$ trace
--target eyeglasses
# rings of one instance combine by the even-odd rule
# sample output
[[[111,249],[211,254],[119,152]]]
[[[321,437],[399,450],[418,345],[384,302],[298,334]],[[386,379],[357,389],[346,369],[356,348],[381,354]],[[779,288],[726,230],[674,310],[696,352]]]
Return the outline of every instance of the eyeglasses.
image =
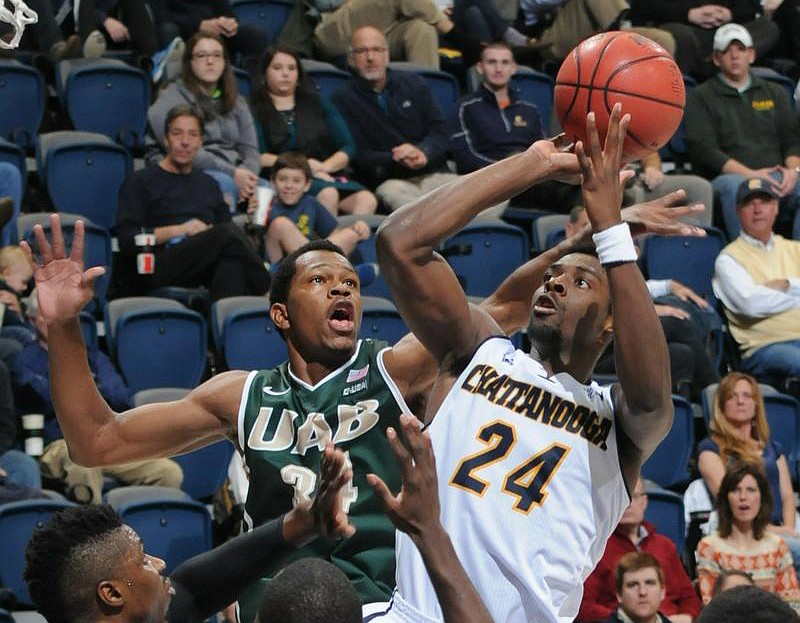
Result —
[[[219,60],[223,58],[224,56],[223,52],[198,52],[192,54],[193,61],[194,60],[204,61],[208,59]]]
[[[370,53],[377,55],[385,53],[388,49],[385,47],[363,47],[361,48],[355,48],[352,50],[352,54],[357,56],[366,55]]]

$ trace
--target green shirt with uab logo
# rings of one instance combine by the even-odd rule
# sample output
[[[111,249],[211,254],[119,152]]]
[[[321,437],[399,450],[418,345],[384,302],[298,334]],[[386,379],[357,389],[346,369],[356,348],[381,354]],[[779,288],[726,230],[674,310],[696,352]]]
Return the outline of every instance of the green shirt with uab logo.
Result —
[[[383,366],[384,342],[358,341],[356,352],[348,362],[311,387],[292,374],[286,361],[275,369],[251,372],[246,381],[239,413],[238,436],[249,472],[250,485],[245,508],[245,520],[251,528],[290,510],[294,500],[314,496],[321,454],[328,440],[346,453],[354,471],[352,485],[343,491],[343,503],[357,532],[352,537],[338,541],[320,539],[296,552],[294,559],[312,556],[330,560],[350,578],[365,603],[386,600],[395,586],[394,528],[366,480],[366,473],[377,473],[394,492],[398,491],[401,481],[398,467],[385,435],[386,427],[398,427],[399,414],[408,411],[401,395]],[[256,611],[256,603],[243,596],[239,601],[242,622],[249,623]]]

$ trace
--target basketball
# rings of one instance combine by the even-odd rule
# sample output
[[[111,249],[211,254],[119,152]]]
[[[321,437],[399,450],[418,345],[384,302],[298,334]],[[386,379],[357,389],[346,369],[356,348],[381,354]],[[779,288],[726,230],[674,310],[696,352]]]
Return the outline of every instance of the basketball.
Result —
[[[631,118],[624,147],[623,160],[628,163],[638,160],[666,144],[678,128],[682,118],[685,100],[685,88],[681,72],[669,53],[662,47],[646,37],[627,31],[611,31],[590,37],[574,48],[561,65],[556,80],[554,97],[556,113],[564,131],[571,140],[586,140],[586,113],[594,111],[600,140],[604,141],[612,108],[617,102],[621,104],[623,114],[630,114]]]

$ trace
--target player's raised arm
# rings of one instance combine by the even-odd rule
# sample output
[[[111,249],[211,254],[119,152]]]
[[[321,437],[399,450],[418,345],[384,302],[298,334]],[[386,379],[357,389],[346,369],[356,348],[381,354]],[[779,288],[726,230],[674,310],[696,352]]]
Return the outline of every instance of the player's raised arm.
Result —
[[[624,473],[628,482],[632,483],[641,463],[654,449],[668,431],[672,422],[669,357],[662,329],[636,261],[637,257],[627,224],[621,223],[620,208],[623,191],[619,176],[623,143],[630,117],[621,117],[621,107],[616,104],[611,116],[605,146],[601,146],[593,113],[587,117],[588,144],[577,144],[576,151],[583,175],[582,189],[585,207],[591,223],[600,260],[607,274],[613,310],[614,344],[619,385],[614,389],[622,435],[631,443],[623,443],[621,447]]]
[[[393,293],[393,297],[401,314],[411,329],[440,363],[448,353],[458,354],[471,353],[485,336],[501,332],[495,322],[485,313],[470,307],[456,277],[444,259],[434,251],[440,243],[461,229],[483,210],[515,195],[535,183],[577,174],[577,163],[573,154],[560,150],[554,141],[538,141],[528,150],[453,181],[396,211],[385,220],[378,232],[376,243],[381,269]]]
[[[142,406],[118,415],[110,408],[97,389],[89,365],[78,318],[81,310],[92,297],[94,280],[104,272],[102,267],[93,267],[84,271],[82,258],[84,238],[83,221],[76,222],[71,253],[67,254],[58,215],[50,215],[52,241],[48,241],[41,226],[33,228],[42,260],[35,271],[39,309],[48,327],[48,343],[51,389],[54,407],[72,458],[78,463],[87,466],[105,465],[176,454],[221,438],[230,430],[231,424],[226,419],[226,406],[238,404],[245,377],[245,373],[231,373],[216,377],[180,401]],[[23,241],[20,245],[32,256],[30,247]]]

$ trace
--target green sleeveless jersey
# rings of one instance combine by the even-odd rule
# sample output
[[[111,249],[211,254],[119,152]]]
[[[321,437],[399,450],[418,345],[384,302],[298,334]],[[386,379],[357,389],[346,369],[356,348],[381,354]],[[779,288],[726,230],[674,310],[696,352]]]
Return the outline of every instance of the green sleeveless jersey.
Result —
[[[384,343],[360,339],[354,354],[349,361],[312,387],[291,374],[287,361],[272,370],[251,372],[246,381],[239,410],[238,437],[249,472],[250,484],[245,509],[245,521],[251,528],[291,510],[294,501],[314,495],[321,454],[328,440],[348,455],[353,471],[352,486],[343,491],[343,503],[357,532],[352,537],[339,541],[320,539],[296,552],[295,559],[313,556],[327,559],[341,569],[352,581],[365,603],[387,600],[395,583],[394,528],[366,479],[366,473],[377,473],[395,493],[401,485],[399,469],[385,435],[386,427],[399,427],[399,414],[408,411],[402,396],[383,366]],[[243,615],[241,621],[252,620]]]

